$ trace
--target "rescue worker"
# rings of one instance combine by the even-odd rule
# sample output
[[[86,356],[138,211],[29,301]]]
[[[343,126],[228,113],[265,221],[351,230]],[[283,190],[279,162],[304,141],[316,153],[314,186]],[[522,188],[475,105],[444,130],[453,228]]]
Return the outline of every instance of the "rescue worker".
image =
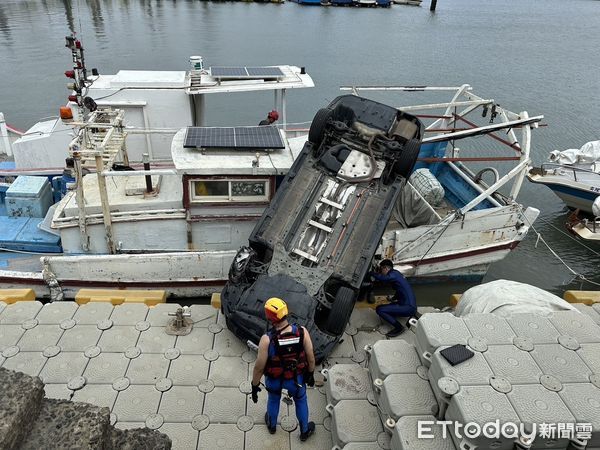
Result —
[[[397,320],[397,317],[410,317],[416,314],[416,301],[414,293],[410,285],[404,277],[399,271],[394,269],[392,261],[388,259],[381,260],[379,272],[371,272],[370,275],[377,281],[391,284],[396,293],[389,299],[390,304],[376,306],[376,313],[384,320],[392,325],[393,329],[386,333],[386,337],[395,337],[401,334],[406,328]],[[371,290],[369,297],[370,303],[373,294]]]
[[[300,427],[300,441],[306,441],[315,431],[315,423],[307,421],[309,416],[307,399],[306,386],[314,387],[314,378],[315,360],[312,341],[308,332],[305,328],[288,322],[288,309],[286,304],[283,300],[274,297],[267,300],[264,307],[267,319],[272,325],[272,329],[266,334],[261,337],[258,348],[258,355],[254,366],[252,380],[252,401],[257,404],[261,376],[265,375],[265,387],[268,393],[267,411],[265,415],[265,421],[270,434],[275,434],[282,390],[286,389],[288,393],[294,399],[296,414]]]
[[[266,119],[262,120],[259,124],[259,126],[267,125],[271,125],[276,121],[278,120],[279,116],[278,112],[275,110],[271,110],[268,114]]]

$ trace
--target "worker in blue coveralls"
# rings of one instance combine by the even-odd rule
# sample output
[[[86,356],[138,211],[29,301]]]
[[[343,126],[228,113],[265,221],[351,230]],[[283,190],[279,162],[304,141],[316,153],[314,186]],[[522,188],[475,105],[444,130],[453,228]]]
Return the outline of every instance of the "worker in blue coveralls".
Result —
[[[370,275],[377,281],[392,285],[396,293],[389,299],[391,303],[375,307],[377,314],[384,320],[394,327],[385,335],[388,337],[395,337],[401,334],[406,328],[396,319],[399,317],[410,317],[416,314],[416,301],[414,293],[410,285],[404,277],[399,271],[394,269],[392,261],[388,259],[384,259],[379,265],[380,269],[379,272],[370,272]]]
[[[265,420],[268,430],[273,435],[276,431],[277,421],[280,405],[282,389],[286,389],[288,393],[294,400],[297,418],[300,425],[300,441],[306,441],[315,431],[315,423],[308,421],[308,407],[306,385],[314,387],[314,378],[315,360],[312,341],[308,332],[304,327],[289,323],[287,319],[288,313],[287,304],[280,298],[270,298],[265,303],[265,314],[267,319],[272,325],[271,331],[261,337],[258,348],[258,355],[254,366],[252,380],[252,401],[257,404],[261,376],[265,375],[265,387],[268,393],[267,411],[265,415]]]

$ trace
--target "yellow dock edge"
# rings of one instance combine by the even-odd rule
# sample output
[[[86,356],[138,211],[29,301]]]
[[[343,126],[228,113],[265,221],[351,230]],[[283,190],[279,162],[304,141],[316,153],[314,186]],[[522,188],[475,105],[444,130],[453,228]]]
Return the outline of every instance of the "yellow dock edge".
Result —
[[[219,293],[212,293],[211,298],[211,306],[216,309],[221,309],[221,294]]]
[[[34,289],[23,289],[0,289],[0,300],[8,304],[12,304],[16,302],[23,301],[34,301],[36,298]]]
[[[166,291],[162,290],[115,290],[93,289],[80,289],[75,297],[75,302],[80,305],[86,304],[90,302],[109,302],[116,306],[125,303],[143,303],[150,307],[156,306],[158,304],[166,302]]]
[[[596,303],[600,303],[600,291],[584,291],[568,290],[563,294],[563,299],[570,303],[582,303],[586,305],[591,306]]]

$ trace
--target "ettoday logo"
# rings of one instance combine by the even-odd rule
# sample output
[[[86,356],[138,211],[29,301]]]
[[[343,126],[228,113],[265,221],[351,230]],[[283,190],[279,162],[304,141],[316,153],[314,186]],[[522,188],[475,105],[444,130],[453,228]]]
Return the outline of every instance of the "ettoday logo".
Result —
[[[497,419],[496,421],[482,424],[471,422],[465,424],[453,421],[418,421],[418,439],[434,439],[441,428],[441,435],[443,439],[449,438],[451,434],[460,439],[476,439],[482,437],[496,440],[502,438],[508,440],[518,440],[523,443],[531,443],[538,437],[544,439],[576,439],[584,441],[591,439],[592,423],[552,423],[530,424],[506,422],[501,424]]]

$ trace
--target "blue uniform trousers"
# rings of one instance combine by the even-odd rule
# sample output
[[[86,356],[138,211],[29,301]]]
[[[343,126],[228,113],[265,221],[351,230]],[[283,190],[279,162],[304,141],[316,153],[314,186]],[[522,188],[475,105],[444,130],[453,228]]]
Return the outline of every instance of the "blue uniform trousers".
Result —
[[[297,375],[298,386],[295,379],[286,380],[284,379],[276,379],[265,376],[265,384],[268,394],[267,410],[269,422],[268,426],[272,428],[276,426],[280,405],[282,389],[286,389],[289,394],[293,397],[295,405],[296,416],[300,425],[300,431],[303,433],[307,431],[308,425],[308,406],[306,390],[306,385],[304,384],[302,375]]]

